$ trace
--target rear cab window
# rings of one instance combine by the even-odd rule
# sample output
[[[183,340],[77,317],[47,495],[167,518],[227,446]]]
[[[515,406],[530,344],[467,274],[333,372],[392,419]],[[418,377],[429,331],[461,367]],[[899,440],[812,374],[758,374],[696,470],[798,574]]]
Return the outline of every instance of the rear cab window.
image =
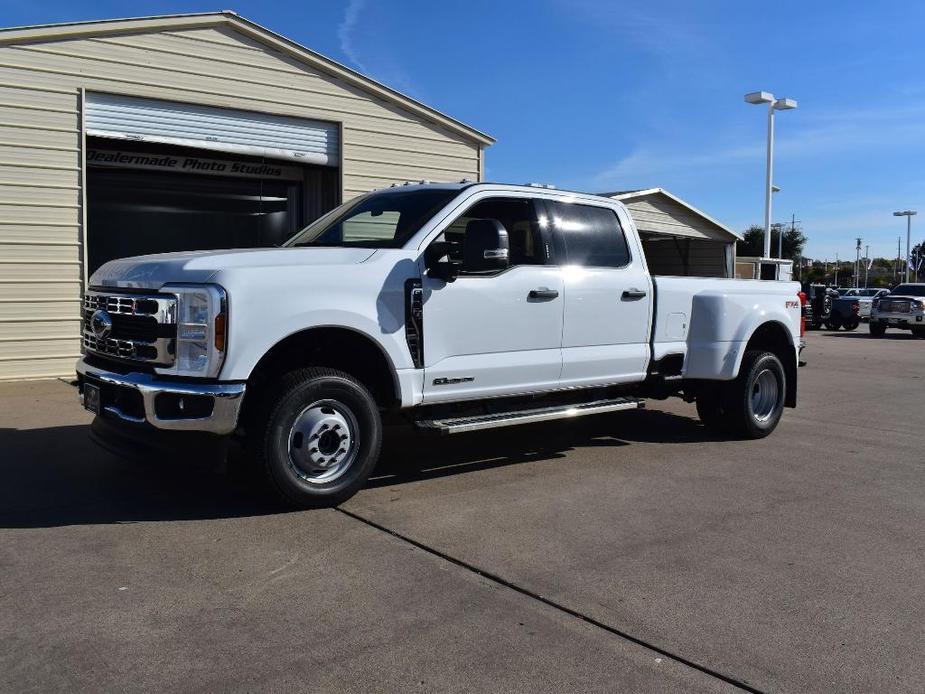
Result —
[[[610,208],[574,203],[564,203],[556,201],[547,201],[546,205],[550,213],[551,224],[556,242],[557,256],[562,264],[578,265],[588,267],[600,267],[619,268],[628,265],[631,259],[626,237],[615,211]]]

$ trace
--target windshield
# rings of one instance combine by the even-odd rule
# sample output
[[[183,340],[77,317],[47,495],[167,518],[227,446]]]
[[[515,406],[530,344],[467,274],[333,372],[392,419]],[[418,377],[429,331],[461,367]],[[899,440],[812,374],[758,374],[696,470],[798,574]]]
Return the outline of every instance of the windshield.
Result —
[[[459,193],[457,189],[420,189],[411,191],[394,190],[372,193],[344,204],[314,222],[283,244],[288,247],[320,246],[382,248],[399,248],[412,236],[438,211]]]
[[[915,296],[920,297],[925,296],[925,285],[919,284],[901,284],[894,288],[891,292],[892,295],[907,296]]]
[[[879,290],[875,289],[867,289],[863,290],[860,290],[859,295],[863,297],[873,297],[878,296]]]

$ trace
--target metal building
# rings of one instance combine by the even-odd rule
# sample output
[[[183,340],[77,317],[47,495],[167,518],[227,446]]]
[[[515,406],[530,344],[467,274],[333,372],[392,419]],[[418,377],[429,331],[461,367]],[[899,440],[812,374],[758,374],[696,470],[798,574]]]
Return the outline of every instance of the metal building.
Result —
[[[494,141],[487,135],[230,12],[26,27],[0,31],[0,380],[70,375],[79,352],[80,296],[90,273],[109,258],[174,250],[275,244],[341,201],[397,181],[483,179],[483,150]]]
[[[650,271],[655,275],[669,275],[719,277],[735,277],[736,242],[741,236],[698,209],[662,188],[651,188],[642,190],[605,193],[601,195],[622,201],[627,207],[640,233]]]

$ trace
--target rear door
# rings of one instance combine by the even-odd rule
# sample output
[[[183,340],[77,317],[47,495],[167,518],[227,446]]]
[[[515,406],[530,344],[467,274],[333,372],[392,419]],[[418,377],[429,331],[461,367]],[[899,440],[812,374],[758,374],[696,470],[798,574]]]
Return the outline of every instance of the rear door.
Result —
[[[510,267],[499,272],[481,273],[462,272],[452,283],[426,276],[422,277],[425,375],[424,402],[429,403],[472,399],[554,389],[558,384],[561,367],[561,346],[563,311],[563,285],[561,268],[551,262],[546,233],[540,226],[534,201],[529,197],[491,196],[476,200],[446,227],[433,242],[448,242],[461,251],[467,224],[474,219],[493,219],[502,223],[508,233],[510,242]]]
[[[556,255],[562,264],[565,296],[562,349],[563,367],[560,383],[562,387],[620,383],[639,381],[645,377],[650,355],[649,340],[653,302],[651,282],[639,246],[625,232],[614,208],[575,202],[551,201],[547,203],[556,245]]]

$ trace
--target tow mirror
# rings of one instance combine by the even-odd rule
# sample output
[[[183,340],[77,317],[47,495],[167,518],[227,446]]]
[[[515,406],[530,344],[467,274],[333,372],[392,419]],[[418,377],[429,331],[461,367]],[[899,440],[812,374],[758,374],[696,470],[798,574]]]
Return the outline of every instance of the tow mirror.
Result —
[[[507,230],[498,220],[490,219],[474,219],[467,223],[463,244],[463,269],[468,272],[485,272],[502,270],[508,268],[510,260],[509,239]]]

